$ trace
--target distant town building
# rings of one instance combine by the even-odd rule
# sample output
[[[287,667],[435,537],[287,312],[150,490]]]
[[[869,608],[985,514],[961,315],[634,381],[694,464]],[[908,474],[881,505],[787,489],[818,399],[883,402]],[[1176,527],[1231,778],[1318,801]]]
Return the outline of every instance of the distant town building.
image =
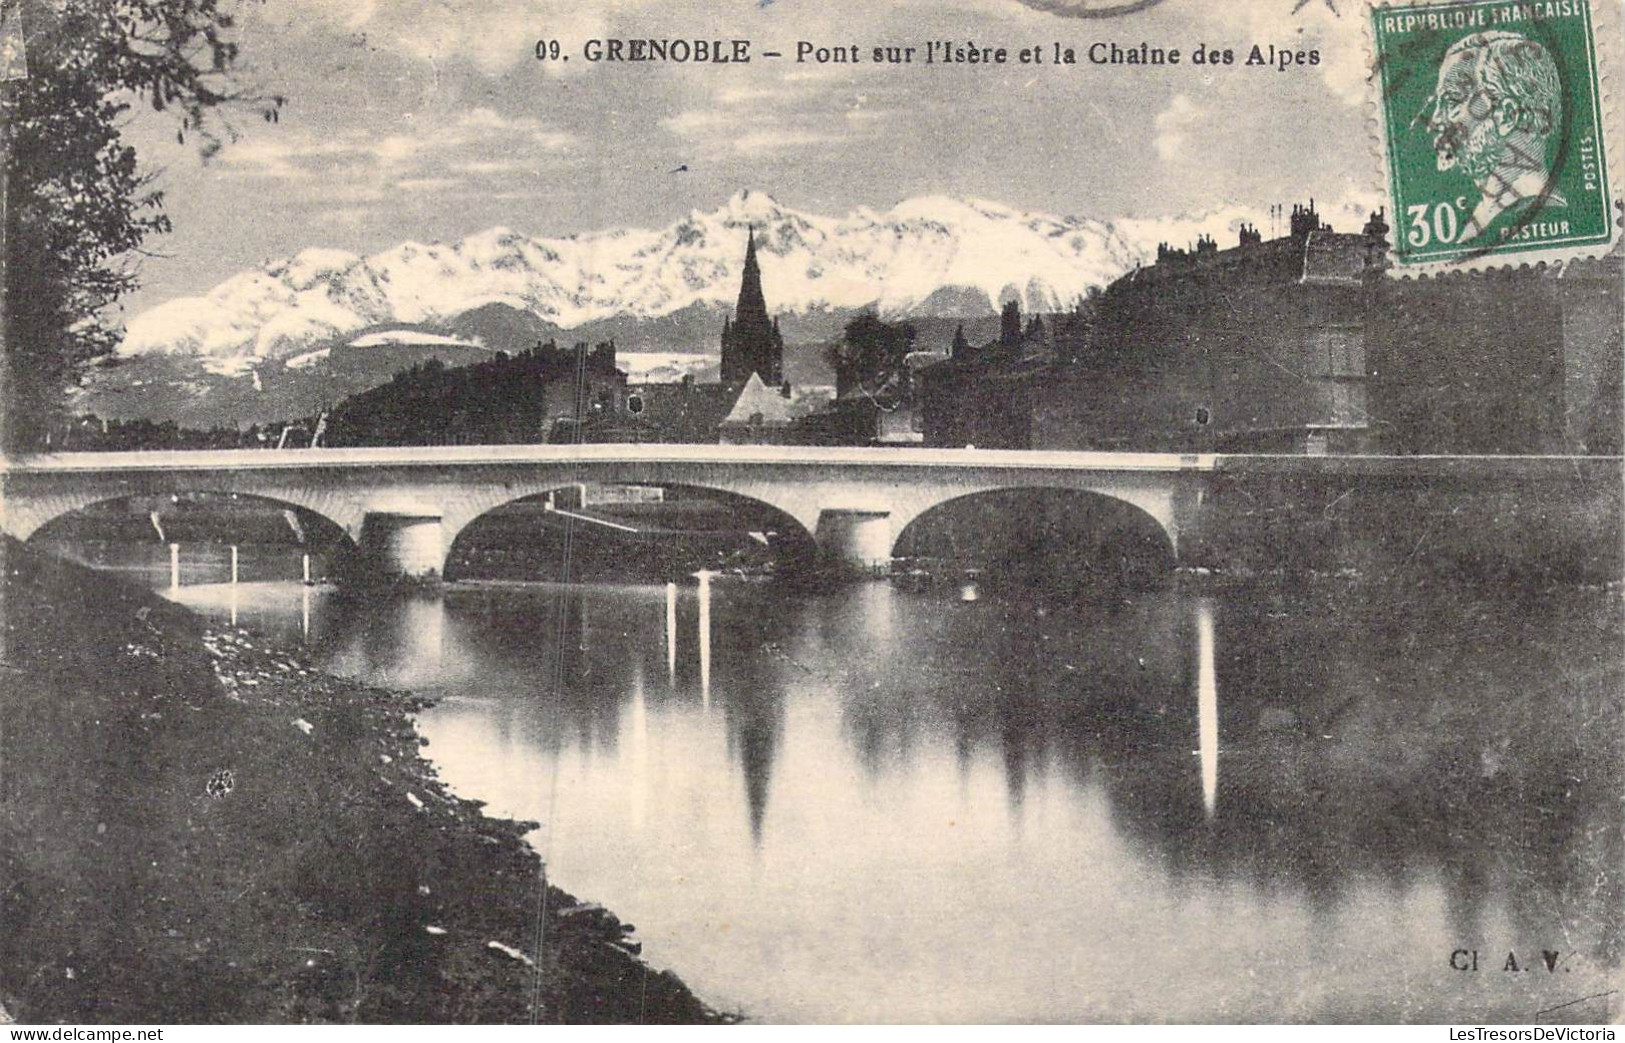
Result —
[[[548,380],[544,383],[540,418],[547,442],[564,443],[579,441],[619,441],[616,433],[626,425],[627,375],[616,367],[616,345],[613,340],[595,345],[589,353],[584,344],[577,344],[572,354],[572,372]]]
[[[680,382],[642,383],[628,386],[628,417],[630,428],[626,441],[674,443],[713,443],[717,441],[719,425],[728,414],[736,396],[732,389],[717,383],[701,383],[686,374]]]
[[[628,440],[693,443],[714,443],[718,441],[783,443],[790,416],[792,387],[784,380],[783,339],[776,320],[769,316],[752,229],[747,233],[747,248],[735,315],[725,319],[721,337],[721,371],[719,384],[700,383],[687,376],[679,384],[653,383],[632,385],[628,391],[633,404],[634,429]]]
[[[1081,304],[1071,312],[1037,316],[1023,326],[1018,302],[1010,301],[1002,308],[999,339],[974,347],[958,332],[950,358],[920,370],[916,375],[921,430],[927,444],[960,447],[971,445],[981,448],[1026,448],[1034,446],[1034,418],[1047,385],[1072,373],[1072,363],[1087,344],[1091,313]]]
[[[807,414],[796,421],[791,439],[796,444],[877,446],[923,444],[923,425],[917,405],[911,398],[897,396],[888,392],[880,395],[857,393],[831,400],[825,408]]]

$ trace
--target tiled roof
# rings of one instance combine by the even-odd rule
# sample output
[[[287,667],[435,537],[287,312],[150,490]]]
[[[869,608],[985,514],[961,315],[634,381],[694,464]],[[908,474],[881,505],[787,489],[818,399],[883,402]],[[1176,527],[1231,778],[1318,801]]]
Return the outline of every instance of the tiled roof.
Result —
[[[731,410],[723,422],[735,424],[750,424],[759,414],[761,424],[788,424],[792,418],[790,400],[775,390],[768,388],[757,373],[752,373]]]

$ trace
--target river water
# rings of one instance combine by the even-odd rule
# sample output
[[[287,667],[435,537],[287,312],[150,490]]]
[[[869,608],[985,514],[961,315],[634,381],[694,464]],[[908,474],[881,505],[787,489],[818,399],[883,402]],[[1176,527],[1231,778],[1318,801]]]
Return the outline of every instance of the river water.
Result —
[[[766,1021],[870,1021],[1603,1020],[1621,1011],[1608,974],[1621,963],[1620,599],[1587,589],[1526,596],[1418,586],[1309,585],[1298,591],[1176,589],[1069,607],[871,582],[821,594],[721,577],[702,586],[489,586],[366,602],[286,583],[186,586],[172,596],[209,614],[305,643],[331,671],[440,697],[417,722],[444,780],[494,813],[542,822],[531,838],[556,883],[636,924],[651,964],[674,971],[712,1004]]]

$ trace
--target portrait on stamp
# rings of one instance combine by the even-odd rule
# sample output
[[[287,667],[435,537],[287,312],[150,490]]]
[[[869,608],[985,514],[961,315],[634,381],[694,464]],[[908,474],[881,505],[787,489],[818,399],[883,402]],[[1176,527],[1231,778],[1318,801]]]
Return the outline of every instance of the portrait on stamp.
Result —
[[[1548,146],[1553,142],[1562,114],[1561,88],[1555,63],[1542,44],[1514,32],[1477,33],[1453,43],[1442,61],[1425,124],[1438,157],[1438,171],[1461,170],[1478,188],[1479,200],[1456,236],[1457,243],[1469,243],[1499,231],[1498,222],[1516,221],[1523,208],[1538,202],[1545,207],[1567,207],[1562,192],[1550,184],[1551,163]]]

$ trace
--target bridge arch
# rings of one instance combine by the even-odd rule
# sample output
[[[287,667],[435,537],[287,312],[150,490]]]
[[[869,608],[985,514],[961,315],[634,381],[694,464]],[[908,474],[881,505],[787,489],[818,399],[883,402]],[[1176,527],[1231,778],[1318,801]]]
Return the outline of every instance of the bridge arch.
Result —
[[[333,525],[353,543],[359,535],[365,510],[353,498],[338,495],[322,487],[294,481],[275,483],[259,481],[200,483],[186,480],[166,481],[119,482],[117,491],[110,492],[105,481],[96,481],[94,475],[42,496],[9,497],[0,517],[6,533],[23,542],[57,520],[98,505],[145,498],[154,500],[204,496],[236,497],[241,500],[264,502],[302,511]]]
[[[813,534],[801,520],[775,503],[736,490],[691,482],[651,481],[560,481],[537,482],[538,488],[504,487],[505,496],[486,496],[476,503],[447,508],[441,521],[446,557],[442,573],[447,579],[467,578],[494,567],[524,567],[526,554],[534,554],[537,548],[526,543],[544,534],[542,527],[554,524],[560,532],[569,524],[576,540],[601,535],[608,540],[636,540],[670,534],[673,525],[639,521],[638,515],[658,513],[657,501],[669,512],[682,512],[692,504],[691,522],[702,527],[682,530],[693,543],[725,542],[727,534],[748,533],[779,562],[797,564],[811,560],[816,546]],[[738,524],[732,528],[705,528],[717,519],[705,511],[706,504],[730,513]],[[659,499],[642,502],[640,490],[658,490]],[[502,543],[506,535],[508,547],[489,548],[491,542]],[[708,531],[718,534],[712,542],[705,538]],[[650,545],[652,558],[661,551]]]
[[[1017,582],[1049,586],[1101,581],[1142,585],[1170,574],[1177,563],[1176,528],[1171,508],[1163,517],[1156,498],[1146,502],[1100,490],[1058,485],[1011,485],[986,488],[947,497],[914,514],[897,530],[893,558],[948,567],[981,567]]]
[[[358,546],[340,523],[302,504],[267,495],[223,490],[194,489],[168,493],[137,492],[97,498],[48,515],[42,510],[17,529],[26,531],[28,543],[59,545],[73,556],[115,543],[132,549],[140,544],[225,547],[282,546],[301,549],[325,572],[330,565],[342,573],[354,562]]]
[[[88,498],[77,504],[53,504],[51,510],[39,511],[16,526],[7,526],[19,540],[50,540],[66,526],[88,522],[126,520],[132,524],[131,533],[143,531],[140,525],[160,526],[166,521],[181,520],[186,530],[195,530],[202,511],[211,510],[223,530],[238,520],[254,528],[244,535],[265,535],[285,524],[295,542],[346,543],[354,547],[354,538],[344,525],[310,506],[271,495],[223,490],[192,489],[164,494],[134,493]],[[266,524],[267,512],[255,515],[245,508],[257,507],[294,515],[297,520]],[[130,505],[130,511],[120,515],[108,509],[120,504]],[[166,533],[155,527],[148,530],[155,538],[167,539]],[[312,542],[309,537],[327,537]],[[157,523],[150,518],[158,514]]]

